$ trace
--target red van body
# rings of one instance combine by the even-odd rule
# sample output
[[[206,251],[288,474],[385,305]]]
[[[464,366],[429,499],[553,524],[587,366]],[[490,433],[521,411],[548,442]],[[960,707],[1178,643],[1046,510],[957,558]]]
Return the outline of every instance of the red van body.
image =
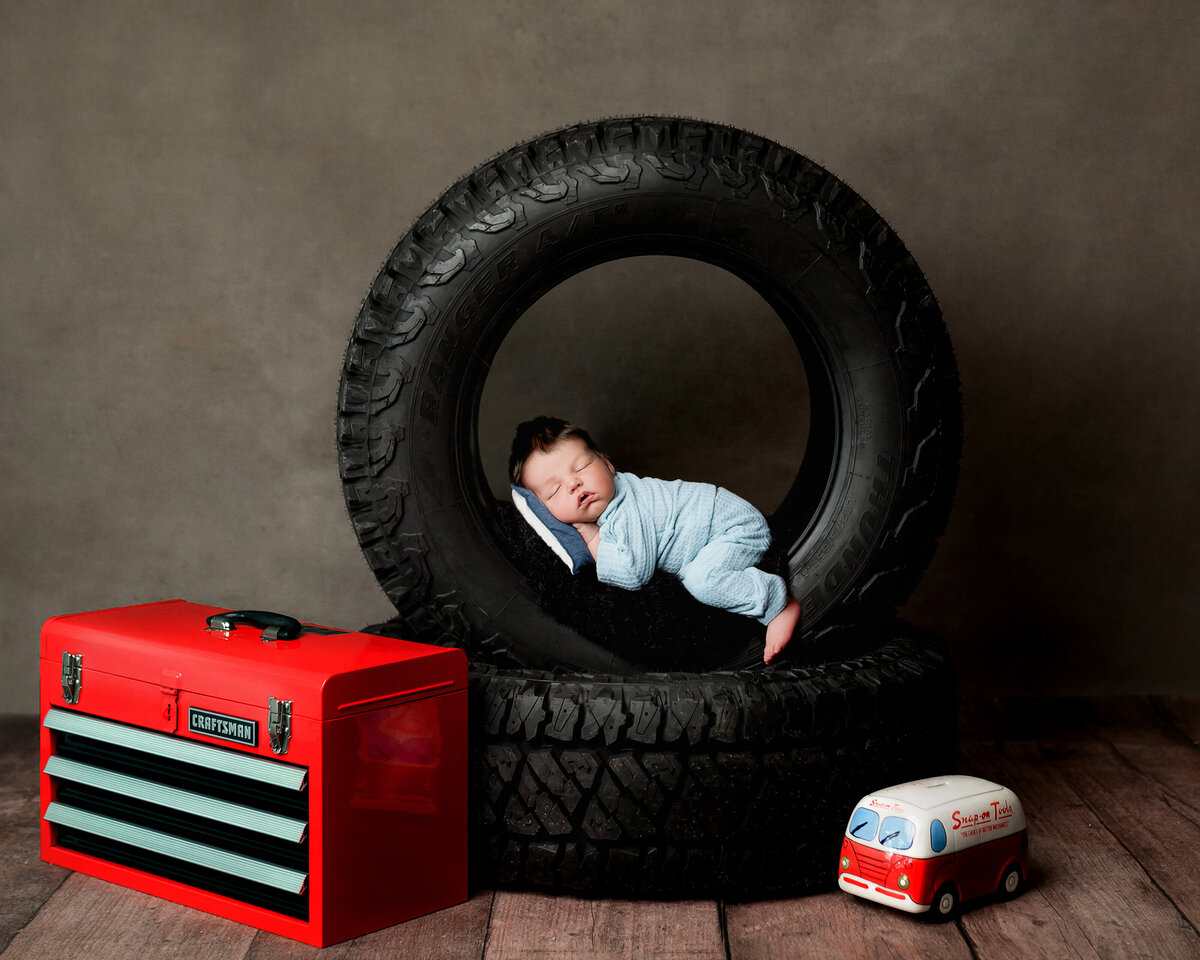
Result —
[[[1025,818],[1020,802],[1012,791],[994,782],[967,776],[949,776],[897,785],[862,798],[852,814],[842,843],[838,882],[841,889],[856,896],[912,913],[932,912],[941,919],[953,915],[960,903],[988,894],[1015,895],[1028,877],[1028,844]]]

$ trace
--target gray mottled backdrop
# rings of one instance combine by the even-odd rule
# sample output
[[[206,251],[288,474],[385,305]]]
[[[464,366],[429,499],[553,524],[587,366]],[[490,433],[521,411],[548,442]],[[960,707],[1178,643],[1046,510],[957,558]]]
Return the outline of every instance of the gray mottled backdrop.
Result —
[[[281,610],[328,625],[361,626],[391,612],[360,554],[342,504],[334,453],[334,403],[343,351],[359,302],[381,261],[408,224],[454,179],[510,144],[572,121],[626,113],[685,114],[747,127],[810,155],[856,187],[899,230],[938,294],[959,355],[967,420],[959,499],[940,551],[905,614],[949,637],[967,690],[1021,694],[1200,690],[1198,510],[1200,238],[1200,5],[1188,2],[711,2],[207,3],[0,1],[0,285],[2,541],[0,548],[0,713],[35,710],[38,625],[52,614],[173,597]],[[741,282],[686,261],[652,260],[601,267],[550,293],[505,341],[485,397],[481,442],[498,462],[515,419],[548,406],[590,422],[625,468],[725,480],[771,508],[804,444],[804,381],[776,320]]]

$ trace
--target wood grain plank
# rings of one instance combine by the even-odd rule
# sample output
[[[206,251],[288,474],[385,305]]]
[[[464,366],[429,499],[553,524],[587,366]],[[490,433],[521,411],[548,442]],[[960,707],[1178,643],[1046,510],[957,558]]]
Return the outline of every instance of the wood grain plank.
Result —
[[[1196,868],[1200,846],[1200,750],[1182,737],[1141,700],[1101,705],[1101,722],[1091,728],[1093,738],[1042,744],[1042,753],[1069,782],[1096,817],[1135,858],[1154,883],[1165,893],[1194,929],[1200,928],[1200,872]]]
[[[1076,960],[1108,960],[1120,956],[1099,953],[1070,914],[1060,914],[1055,898],[1047,898],[1044,886],[1035,882],[1035,886],[1009,902],[981,901],[969,904],[957,923],[972,950],[972,955],[979,960],[1060,960],[1067,957]]]
[[[1161,742],[1165,739],[1194,746],[1188,727],[1189,723],[1186,707],[1179,700],[1173,712],[1160,708],[1153,697],[1106,697],[1093,700],[1093,719],[1082,727],[1090,734],[1110,734],[1126,741]]]
[[[972,952],[954,924],[930,924],[906,914],[835,891],[800,898],[726,906],[726,918],[731,960],[768,960],[818,958],[825,960],[873,960],[903,956],[934,960],[969,960]]]
[[[0,839],[0,951],[4,950],[20,930],[24,928],[68,876],[69,871],[41,862],[39,850],[39,818],[38,723],[35,717],[0,717]]]
[[[240,924],[80,874],[72,874],[23,930],[14,937],[0,960],[61,960],[65,957],[77,957],[89,960],[128,960],[132,957],[160,960],[237,960],[244,957],[257,930]]]
[[[1195,745],[1200,746],[1200,697],[1170,697],[1163,696],[1150,698],[1156,710]]]
[[[26,927],[51,896],[56,892],[70,874],[67,870],[41,862],[39,855],[39,842],[38,807],[35,799],[28,816],[18,822],[7,822],[0,830],[4,838],[0,851],[0,951],[4,950],[21,930]]]
[[[615,960],[649,957],[659,960],[724,960],[725,950],[717,904],[713,901],[641,902],[618,900],[588,900],[567,896],[551,896],[521,892],[497,892],[484,960],[528,960],[532,958],[573,957]]]
[[[477,893],[465,903],[323,949],[319,949],[264,932],[257,933],[245,960],[305,960],[319,957],[323,960],[391,960],[398,957],[406,960],[478,960],[482,955],[494,893],[490,890]]]
[[[1001,910],[995,905],[966,912],[959,923],[981,959],[1028,956],[1031,943],[1046,956],[1185,958],[1200,956],[1200,937],[1149,878],[1138,861],[1100,821],[1064,773],[1032,742],[984,743],[977,741],[961,745],[965,771],[994,779],[1016,790],[1027,812],[1031,845],[1031,887],[1022,898],[1021,910]],[[1056,742],[1058,750],[1079,739],[1073,735]],[[1039,932],[1031,940],[1031,927]]]

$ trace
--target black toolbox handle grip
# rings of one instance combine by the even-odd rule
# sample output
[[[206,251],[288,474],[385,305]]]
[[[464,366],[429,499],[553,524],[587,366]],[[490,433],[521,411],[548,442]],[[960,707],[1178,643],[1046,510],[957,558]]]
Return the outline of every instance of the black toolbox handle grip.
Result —
[[[282,614],[257,610],[236,610],[212,615],[206,619],[208,629],[226,631],[235,629],[240,624],[263,627],[262,639],[266,641],[275,640],[291,640],[298,636],[302,629],[302,624],[295,618]]]

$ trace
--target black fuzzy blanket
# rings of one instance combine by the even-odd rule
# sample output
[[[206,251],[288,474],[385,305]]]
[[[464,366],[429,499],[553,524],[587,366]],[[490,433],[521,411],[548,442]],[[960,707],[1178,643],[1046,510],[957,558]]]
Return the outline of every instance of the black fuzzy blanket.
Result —
[[[636,662],[642,662],[654,669],[699,671],[726,664],[744,650],[763,643],[766,628],[756,620],[702,604],[691,596],[674,575],[659,571],[643,588],[633,592],[598,582],[594,566],[588,566],[574,576],[509,504],[497,503],[496,515],[512,561],[523,573],[544,611],[598,644]],[[786,557],[773,544],[758,567],[786,576]]]

